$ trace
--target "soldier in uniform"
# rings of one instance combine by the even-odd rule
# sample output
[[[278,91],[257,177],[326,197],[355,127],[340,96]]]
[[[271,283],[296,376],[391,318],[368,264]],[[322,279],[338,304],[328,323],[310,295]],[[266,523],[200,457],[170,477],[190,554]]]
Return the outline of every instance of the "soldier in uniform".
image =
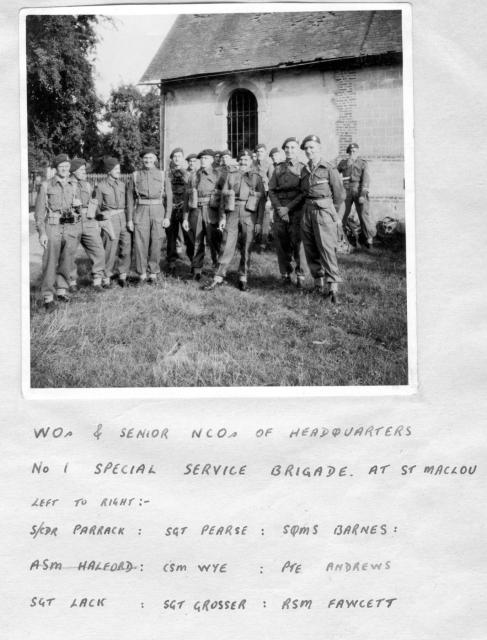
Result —
[[[219,180],[217,184],[220,192],[222,190],[227,174],[231,171],[236,169],[232,165],[232,159],[231,152],[227,149],[221,151],[221,161],[220,166],[218,171],[219,175]]]
[[[210,149],[205,149],[200,152],[197,157],[200,161],[201,167],[194,173],[190,175],[184,205],[184,214],[183,229],[187,231],[191,230],[191,236],[194,243],[194,254],[192,262],[192,273],[195,280],[200,281],[205,255],[205,243],[209,246],[214,268],[216,268],[221,235],[218,229],[220,197],[220,192],[217,186],[219,178],[219,173],[213,166],[214,152]]]
[[[126,202],[126,185],[120,178],[120,164],[117,158],[108,157],[104,161],[104,167],[107,177],[97,185],[96,196],[98,203],[98,217],[105,253],[105,275],[103,279],[103,287],[110,288],[113,278],[117,275],[118,284],[122,287],[127,286],[127,275],[130,270],[131,262],[131,255],[132,237],[127,225]]]
[[[355,239],[365,248],[369,249],[372,247],[375,234],[375,229],[369,211],[369,175],[368,164],[366,160],[358,156],[359,145],[356,143],[350,143],[346,150],[349,159],[341,160],[337,167],[339,172],[342,176],[346,194],[345,203],[345,209],[342,221],[343,228],[345,233],[347,232],[347,223],[351,210],[353,204],[354,204],[360,223],[361,230],[358,238]]]
[[[184,166],[185,162],[184,154],[182,149],[178,147],[171,152],[170,158],[172,162],[172,166],[168,173],[172,188],[173,200],[170,222],[170,226],[166,228],[168,273],[174,276],[176,272],[176,263],[179,254],[177,249],[178,241],[178,237],[180,233],[183,220],[183,209],[186,190],[190,174]],[[194,247],[191,236],[186,230],[182,229],[183,241],[186,248],[186,253],[191,263],[194,253]]]
[[[79,158],[73,158],[71,161],[71,178],[77,190],[77,196],[81,202],[81,220],[82,230],[80,242],[91,262],[91,272],[93,285],[94,289],[100,291],[102,288],[102,279],[104,275],[105,263],[105,252],[100,234],[99,226],[95,217],[96,211],[96,207],[88,207],[92,198],[92,188],[90,184],[86,179],[86,160]],[[71,274],[69,290],[73,293],[77,291],[77,270],[75,265]]]
[[[274,146],[269,153],[269,157],[271,160],[275,171],[276,166],[279,164],[280,160],[280,153],[278,148]]]
[[[337,303],[337,295],[338,285],[341,281],[337,259],[338,231],[339,217],[337,212],[344,198],[343,187],[337,170],[333,168],[331,164],[323,160],[321,156],[321,143],[319,137],[315,135],[305,137],[300,148],[305,151],[308,161],[301,171],[300,187],[304,200],[301,224],[301,235],[308,265],[315,282],[315,291],[330,299],[333,303]],[[325,290],[325,279],[329,288]]]
[[[186,160],[188,164],[188,171],[189,173],[193,173],[197,171],[199,167],[199,163],[197,158],[197,154],[194,153],[190,153],[186,158]]]
[[[252,166],[252,161],[250,151],[244,150],[238,154],[239,170],[230,170],[227,174],[223,187],[219,226],[223,231],[223,240],[218,269],[211,283],[203,287],[207,291],[211,291],[223,284],[228,268],[234,256],[240,236],[240,241],[239,245],[241,257],[239,268],[239,290],[248,291],[247,281],[251,255],[251,249],[254,233],[260,233],[264,213],[265,199],[265,190],[261,177]]]
[[[135,269],[138,275],[138,284],[155,283],[160,272],[160,258],[163,233],[163,229],[169,227],[172,208],[172,189],[171,182],[165,172],[155,167],[157,156],[154,148],[147,148],[142,151],[141,155],[144,168],[133,173],[127,186],[127,226],[134,234]],[[164,194],[166,194],[166,211],[163,202]]]
[[[292,261],[294,257],[297,287],[302,289],[304,280],[304,272],[302,268],[300,256],[302,243],[300,232],[302,196],[300,189],[300,180],[302,171],[305,165],[298,160],[299,144],[295,137],[290,137],[285,140],[282,146],[287,160],[277,165],[269,183],[269,196],[274,209],[274,221],[275,241],[279,267],[283,284],[290,284],[293,270]]]
[[[254,168],[259,174],[263,183],[266,195],[266,200],[265,204],[264,215],[260,237],[260,241],[261,249],[265,249],[269,236],[271,225],[271,210],[270,205],[267,201],[269,182],[274,170],[274,166],[267,154],[266,144],[260,143],[255,148],[256,159],[254,161]]]
[[[267,150],[265,144],[262,143],[257,145],[255,149],[256,158],[254,162],[254,170],[258,172],[263,182],[266,193],[267,193],[270,179],[274,170],[273,163],[267,155]]]
[[[69,283],[71,274],[74,267],[74,258],[80,241],[82,229],[81,222],[81,202],[77,196],[77,186],[69,176],[71,163],[67,154],[60,154],[54,158],[54,166],[57,172],[51,179],[41,185],[35,202],[35,218],[40,244],[44,249],[41,291],[46,311],[52,311],[55,307],[54,296],[56,293],[58,301],[69,302]]]
[[[218,170],[220,166],[221,154],[221,152],[219,151],[214,151],[213,163],[212,163],[214,168]]]
[[[220,152],[221,157],[220,166],[220,171],[222,175],[227,173],[229,169],[232,165],[232,155],[230,150],[226,149],[225,149]]]

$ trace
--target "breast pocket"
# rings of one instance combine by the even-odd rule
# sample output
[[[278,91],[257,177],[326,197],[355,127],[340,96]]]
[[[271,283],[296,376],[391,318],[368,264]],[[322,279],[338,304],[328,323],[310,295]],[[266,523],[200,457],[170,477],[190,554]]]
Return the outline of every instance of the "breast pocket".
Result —
[[[248,184],[244,181],[242,180],[239,191],[239,199],[243,200],[247,200],[250,194],[250,188]]]
[[[101,206],[107,207],[111,204],[110,201],[110,196],[113,196],[112,195],[106,185],[101,184],[99,188],[100,190],[100,196],[101,202],[99,202],[100,207]]]
[[[151,177],[150,190],[149,199],[157,199],[161,197],[163,192],[163,183],[161,175],[156,175]]]
[[[62,207],[62,198],[59,190],[53,187],[47,187],[47,204],[50,209],[54,211],[59,211]]]
[[[125,193],[125,188],[121,187],[118,192],[118,204],[120,209],[125,209],[126,202]]]
[[[287,173],[284,177],[283,182],[283,187],[287,188],[288,189],[296,188],[299,184],[299,176],[295,175],[291,173]]]

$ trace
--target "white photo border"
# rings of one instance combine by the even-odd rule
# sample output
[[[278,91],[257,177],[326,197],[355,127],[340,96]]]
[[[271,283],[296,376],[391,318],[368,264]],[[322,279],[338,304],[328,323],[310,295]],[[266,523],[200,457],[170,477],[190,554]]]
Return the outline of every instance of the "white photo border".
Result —
[[[415,218],[414,161],[412,23],[411,5],[404,2],[314,3],[304,2],[282,3],[222,3],[206,4],[198,3],[183,3],[124,5],[90,5],[23,8],[19,12],[20,131],[21,147],[21,319],[22,346],[21,363],[21,389],[23,397],[30,400],[99,399],[136,398],[145,399],[212,398],[344,397],[409,396],[418,393],[416,303]],[[408,384],[392,386],[315,386],[181,387],[153,387],[35,388],[31,387],[29,226],[29,211],[28,180],[26,69],[26,17],[30,15],[53,15],[94,14],[115,16],[120,15],[165,15],[204,13],[242,13],[308,11],[356,11],[361,10],[400,10],[402,15],[403,71],[403,111],[407,295],[407,328]]]

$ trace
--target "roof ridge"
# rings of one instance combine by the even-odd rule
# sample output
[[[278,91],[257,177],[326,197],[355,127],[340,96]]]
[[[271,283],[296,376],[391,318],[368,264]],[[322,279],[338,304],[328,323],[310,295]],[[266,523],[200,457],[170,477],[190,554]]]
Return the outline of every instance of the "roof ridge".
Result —
[[[235,73],[261,69],[268,69],[327,61],[402,52],[401,29],[401,10],[350,10],[332,12],[314,11],[250,13],[200,14],[183,14],[178,16],[171,29],[142,77],[141,82],[147,84],[206,75],[220,75],[231,71]]]

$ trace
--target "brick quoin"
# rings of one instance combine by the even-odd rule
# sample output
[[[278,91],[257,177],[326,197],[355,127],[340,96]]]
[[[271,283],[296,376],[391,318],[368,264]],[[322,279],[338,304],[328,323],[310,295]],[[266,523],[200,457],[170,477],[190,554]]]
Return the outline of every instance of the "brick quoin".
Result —
[[[353,118],[353,111],[356,105],[356,99],[355,86],[356,74],[355,70],[347,70],[343,71],[335,71],[334,77],[336,85],[335,98],[335,103],[338,110],[339,116],[336,122],[336,132],[338,137],[339,147],[339,154],[343,156],[346,152],[346,148],[356,135],[357,129],[357,123]]]

